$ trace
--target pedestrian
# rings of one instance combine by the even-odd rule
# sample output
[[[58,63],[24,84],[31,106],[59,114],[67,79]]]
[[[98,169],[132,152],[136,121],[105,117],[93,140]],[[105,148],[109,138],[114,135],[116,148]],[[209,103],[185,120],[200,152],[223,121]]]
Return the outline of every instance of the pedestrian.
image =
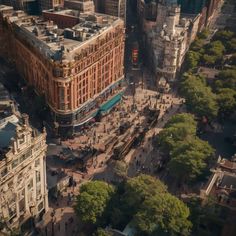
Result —
[[[68,224],[69,223],[65,222],[65,231],[67,231]]]

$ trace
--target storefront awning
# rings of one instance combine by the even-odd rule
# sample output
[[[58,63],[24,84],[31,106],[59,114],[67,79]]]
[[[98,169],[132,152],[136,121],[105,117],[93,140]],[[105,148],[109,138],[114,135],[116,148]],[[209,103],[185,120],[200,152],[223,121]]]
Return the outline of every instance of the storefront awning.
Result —
[[[102,105],[100,107],[99,111],[103,113],[105,113],[109,111],[111,109],[121,100],[122,94],[118,94],[111,99]]]

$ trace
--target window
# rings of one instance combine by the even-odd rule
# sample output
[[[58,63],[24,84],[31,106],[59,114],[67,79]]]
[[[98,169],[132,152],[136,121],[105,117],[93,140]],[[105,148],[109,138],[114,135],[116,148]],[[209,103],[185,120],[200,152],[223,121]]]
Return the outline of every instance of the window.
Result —
[[[38,167],[40,164],[40,159],[37,159],[35,162],[35,167]]]
[[[36,171],[36,181],[37,183],[40,182],[41,178],[40,177],[40,172],[38,171]]]
[[[36,197],[40,195],[41,193],[41,185],[40,184],[36,186]]]
[[[44,207],[43,202],[40,202],[38,206],[38,212],[40,212],[43,208]]]
[[[12,164],[12,168],[15,168],[18,164],[18,159],[14,160],[13,160]]]
[[[7,173],[7,168],[4,168],[1,172],[1,177],[4,177]]]
[[[33,179],[31,179],[27,186],[28,190],[31,190],[33,187]]]

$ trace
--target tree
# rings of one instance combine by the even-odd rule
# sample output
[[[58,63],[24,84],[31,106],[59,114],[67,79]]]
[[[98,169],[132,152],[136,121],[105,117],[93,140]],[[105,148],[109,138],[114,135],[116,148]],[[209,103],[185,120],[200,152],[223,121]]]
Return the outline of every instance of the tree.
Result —
[[[210,53],[208,54],[213,55],[219,58],[219,57],[223,57],[222,56],[225,51],[225,48],[221,41],[213,41],[212,43],[208,44],[207,49],[207,53]]]
[[[203,48],[204,44],[204,40],[203,39],[199,39],[197,36],[196,38],[192,44],[191,45],[190,50],[195,51],[195,52],[199,51]]]
[[[136,212],[137,208],[142,202],[146,197],[156,194],[167,192],[167,187],[159,180],[151,176],[142,174],[134,178],[128,179],[128,180],[125,185],[125,192],[123,198],[125,202],[129,207],[129,208],[135,212]]]
[[[191,126],[188,128],[194,127],[196,127],[197,123],[195,120],[194,115],[193,115],[189,113],[180,113],[182,114],[177,114],[171,117],[165,126],[165,128],[171,127],[177,124],[178,123],[184,123],[189,126]],[[195,128],[194,128],[193,132],[195,132]]]
[[[225,43],[229,41],[230,39],[234,37],[234,32],[227,30],[219,30],[219,32],[218,30],[214,36],[214,40],[220,40],[221,42],[225,42]]]
[[[146,198],[155,194],[164,193],[162,192],[167,192],[167,187],[159,180],[151,176],[147,175],[139,175],[139,176],[126,180],[123,187],[125,188],[120,192],[120,196],[116,203],[116,207],[113,208],[112,214],[111,218],[114,225],[118,228],[123,228],[128,223],[132,220],[133,216],[137,213],[141,204]]]
[[[174,116],[169,120],[165,126],[165,128],[159,133],[158,138],[158,143],[163,151],[166,152],[167,150],[168,154],[174,147],[178,141],[181,141],[185,139],[190,136],[195,136],[196,134],[196,123],[194,119],[194,116],[188,113],[181,113],[183,114],[178,114]]]
[[[202,58],[203,59],[203,63],[210,66],[215,65],[218,58],[214,55],[212,55],[204,54]]]
[[[227,44],[227,51],[230,53],[236,52],[236,38],[234,38],[230,40]]]
[[[113,234],[101,228],[96,229],[98,230],[92,235],[95,236],[112,236]]]
[[[202,79],[197,76],[192,75],[188,75],[181,83],[181,92],[184,97],[185,97],[186,101],[186,105],[189,111],[193,112],[195,114],[200,117],[206,116],[210,119],[212,119],[216,117],[218,112],[218,107],[216,101],[216,97],[214,93],[212,93],[211,88],[207,86],[206,85],[203,81]]]
[[[187,56],[186,54],[186,59],[185,59],[187,70],[193,69],[193,68],[197,67],[198,64],[200,59],[201,55],[199,52],[191,51],[192,50],[188,51]]]
[[[204,29],[200,32],[198,34],[198,38],[201,39],[207,39],[210,34],[210,33],[209,29],[206,28]]]
[[[113,172],[119,177],[123,179],[127,177],[128,168],[128,164],[127,166],[126,162],[118,160],[116,161],[115,161],[113,169]]]
[[[171,159],[168,165],[169,170],[172,175],[182,182],[193,180],[201,174],[207,166],[207,162],[209,158],[214,154],[214,150],[207,142],[200,139],[196,137],[192,137],[188,139],[178,142],[174,147],[174,148],[170,154]]]
[[[229,88],[235,90],[236,90],[236,69],[226,69],[228,70],[224,70],[219,73],[218,78],[219,78],[215,83],[216,90],[219,90],[221,88]]]
[[[134,224],[141,233],[141,235],[161,235],[162,232],[166,233],[166,235],[190,235],[191,223],[188,219],[189,215],[189,210],[185,204],[177,198],[168,193],[162,194],[155,194],[144,200],[142,204],[140,209],[134,217]]]
[[[204,201],[204,204],[202,204],[202,200],[198,198],[194,197],[190,198],[187,204],[190,210],[190,221],[192,222],[193,226],[192,231],[193,235],[217,235],[212,232],[212,227],[210,226],[214,225],[213,229],[217,229],[219,225],[224,225],[224,219],[222,223],[222,219],[228,218],[224,216],[224,211],[227,209],[216,204],[217,200],[215,199],[210,198],[206,199],[208,201]],[[204,228],[202,227],[200,226],[204,226]]]
[[[78,216],[82,221],[84,223],[88,223],[96,225],[99,225],[100,222],[104,220],[106,213],[107,208],[109,207],[109,203],[114,193],[114,187],[104,182],[100,181],[93,181],[85,184],[81,186],[80,191],[80,193],[77,198],[77,202],[75,208],[75,210]]]
[[[217,100],[219,107],[219,111],[225,114],[230,114],[235,111],[236,105],[236,91],[229,88],[224,88],[219,90],[217,96]]]
[[[205,53],[202,57],[204,64],[209,65],[214,65],[222,59],[223,55],[224,51],[225,53],[225,48],[221,41],[214,41],[210,43],[206,46],[206,50]]]

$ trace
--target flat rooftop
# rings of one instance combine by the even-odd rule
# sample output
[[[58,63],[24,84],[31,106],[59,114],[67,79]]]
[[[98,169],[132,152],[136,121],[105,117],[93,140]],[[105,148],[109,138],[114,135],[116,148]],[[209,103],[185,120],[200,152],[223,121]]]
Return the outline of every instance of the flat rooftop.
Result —
[[[77,49],[81,46],[86,42],[96,37],[101,34],[109,28],[114,26],[122,20],[117,17],[112,16],[98,13],[87,14],[83,13],[79,14],[80,13],[76,10],[65,9],[67,10],[58,10],[60,11],[53,10],[43,11],[50,13],[58,15],[62,15],[71,16],[78,18],[79,23],[71,28],[60,29],[53,21],[45,21],[40,17],[34,16],[30,16],[21,11],[13,11],[10,15],[6,14],[9,18],[10,22],[15,25],[15,31],[19,38],[22,38],[39,50],[41,54],[47,58],[55,61],[68,60],[73,60],[75,55],[73,50]],[[4,6],[0,5],[0,13],[1,11],[1,7],[4,8]]]

